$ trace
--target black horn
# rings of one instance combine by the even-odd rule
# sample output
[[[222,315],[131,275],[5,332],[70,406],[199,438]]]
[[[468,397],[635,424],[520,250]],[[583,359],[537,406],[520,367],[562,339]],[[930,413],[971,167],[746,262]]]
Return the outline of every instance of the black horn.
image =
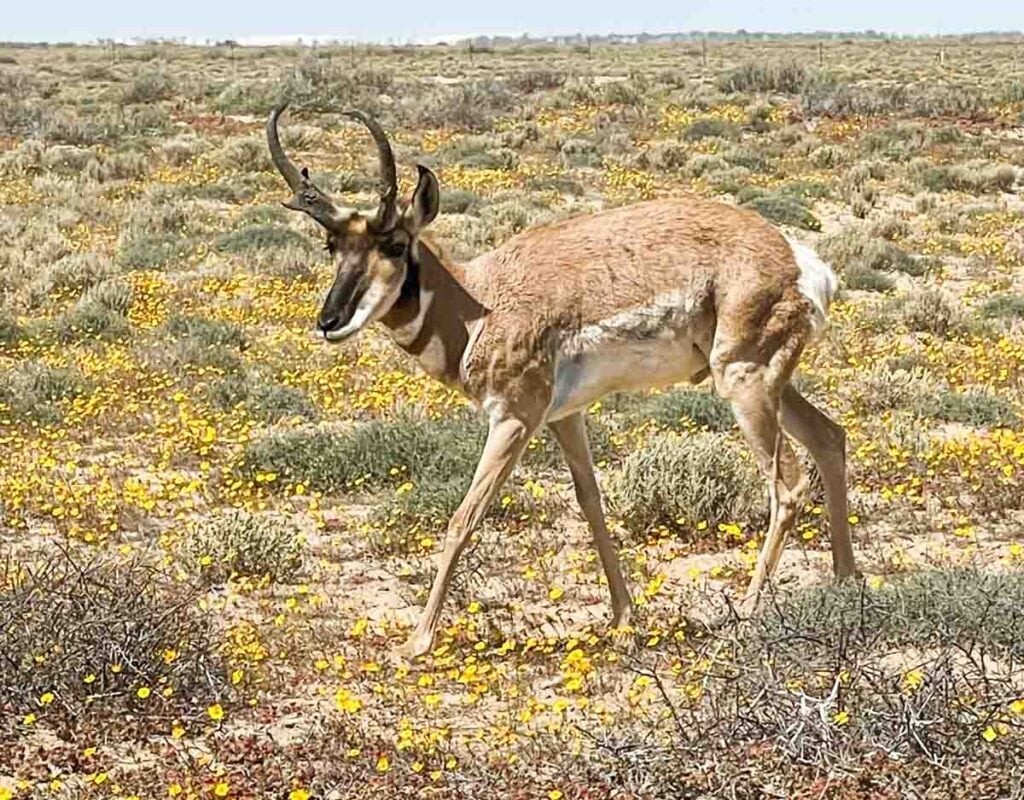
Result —
[[[391,229],[397,221],[397,200],[398,190],[396,165],[392,149],[384,129],[372,116],[358,109],[342,111],[343,114],[359,121],[368,129],[377,145],[381,176],[380,201],[375,224],[379,229]]]
[[[292,199],[284,204],[287,208],[305,213],[328,230],[340,230],[353,211],[337,206],[326,194],[313,184],[306,169],[299,170],[285,153],[280,141],[278,129],[279,118],[287,106],[286,102],[278,105],[270,113],[266,127],[268,145],[272,160],[294,194]]]

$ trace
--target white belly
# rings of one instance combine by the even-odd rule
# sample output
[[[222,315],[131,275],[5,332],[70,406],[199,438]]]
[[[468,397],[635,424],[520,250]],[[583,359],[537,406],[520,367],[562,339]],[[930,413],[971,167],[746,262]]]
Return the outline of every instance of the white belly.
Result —
[[[609,320],[589,326],[563,344],[556,357],[553,399],[546,419],[556,420],[583,409],[602,396],[615,392],[659,388],[690,379],[707,368],[707,360],[696,344],[701,337],[695,325],[696,317],[691,304],[676,298],[659,298],[652,307],[623,313]]]

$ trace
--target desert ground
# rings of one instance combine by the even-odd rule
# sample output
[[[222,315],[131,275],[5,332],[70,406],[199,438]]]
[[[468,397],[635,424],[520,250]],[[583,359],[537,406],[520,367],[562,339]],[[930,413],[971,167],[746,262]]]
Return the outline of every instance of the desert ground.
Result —
[[[0,800],[15,798],[604,798],[1018,798],[1024,796],[1024,201],[1024,39],[951,37],[939,40],[807,39],[581,47],[372,47],[0,46]],[[339,113],[352,106],[376,115],[392,135],[406,198],[420,161],[439,175],[443,209],[430,234],[456,260],[470,259],[526,228],[643,199],[693,193],[754,209],[832,263],[842,283],[826,335],[803,355],[798,387],[846,428],[854,546],[865,579],[833,586],[823,499],[817,482],[758,617],[742,622],[729,612],[745,587],[767,524],[768,496],[726,404],[708,383],[607,398],[589,408],[588,427],[608,514],[638,610],[631,630],[610,632],[607,587],[553,438],[538,434],[462,562],[434,652],[410,661],[397,655],[424,601],[447,522],[470,478],[487,428],[477,410],[423,374],[378,330],[332,348],[309,336],[333,272],[321,230],[280,205],[290,194],[270,162],[262,129],[268,111],[284,96],[293,102],[281,130],[290,155],[341,201],[372,209],[377,191],[376,155],[366,130]]]

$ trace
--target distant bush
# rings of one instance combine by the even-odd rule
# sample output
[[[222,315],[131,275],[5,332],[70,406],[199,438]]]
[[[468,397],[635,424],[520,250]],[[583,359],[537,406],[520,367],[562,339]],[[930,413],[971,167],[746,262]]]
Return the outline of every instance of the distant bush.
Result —
[[[119,279],[112,278],[90,287],[69,310],[55,320],[53,324],[59,341],[68,342],[88,338],[111,340],[127,336],[131,330],[127,315],[132,303],[132,290],[130,285]]]
[[[564,71],[552,69],[536,69],[512,74],[508,79],[509,85],[517,91],[527,94],[542,91],[549,91],[561,88],[567,80],[567,75]]]
[[[720,76],[716,81],[717,89],[726,92],[776,92],[788,94],[798,93],[807,78],[806,70],[794,61],[779,61],[770,63],[753,62],[742,65]]]
[[[894,288],[894,282],[888,275],[876,269],[858,264],[854,264],[846,268],[843,274],[843,282],[847,289],[877,292],[885,292]]]
[[[983,162],[963,165],[936,165],[922,159],[911,164],[912,171],[919,185],[930,192],[962,191],[974,194],[1004,193],[1012,191],[1016,178],[1016,171],[1012,165],[994,165]]]
[[[741,206],[755,210],[765,218],[777,223],[814,231],[820,230],[821,222],[800,198],[784,192],[763,192],[741,202]]]
[[[486,439],[486,430],[475,417],[464,411],[436,420],[400,414],[395,420],[366,422],[345,433],[324,428],[277,432],[247,445],[242,466],[248,472],[274,472],[286,481],[300,481],[312,488],[329,492],[339,492],[379,488],[409,479],[436,484],[472,476]]]
[[[237,230],[225,233],[216,237],[214,245],[217,249],[226,252],[245,252],[250,250],[284,248],[289,246],[307,249],[311,247],[309,237],[289,228],[277,225],[260,225],[247,225]]]
[[[222,409],[229,410],[241,404],[256,418],[272,423],[286,417],[299,417],[309,420],[316,419],[317,413],[308,395],[301,390],[267,380],[255,375],[232,376],[219,379],[210,384],[208,390],[212,401]]]
[[[171,78],[161,70],[151,69],[144,69],[134,76],[131,82],[123,89],[122,100],[126,103],[148,103],[172,98],[176,88]]]
[[[1005,318],[1024,319],[1024,295],[1014,294],[1004,294],[992,297],[985,301],[981,308],[981,314],[988,318]]]
[[[6,407],[7,412],[0,410],[0,416],[10,415],[15,420],[46,425],[58,423],[62,419],[61,403],[83,396],[92,390],[92,384],[78,370],[68,367],[55,367],[40,361],[22,361],[2,375],[0,382],[0,407]]]
[[[655,435],[640,449],[626,457],[620,470],[609,478],[609,499],[614,512],[630,532],[639,535],[656,526],[677,526],[676,520],[685,519],[689,525],[703,520],[713,527],[719,523],[748,520],[763,504],[764,487],[756,466],[723,435],[709,432],[689,433],[683,436],[669,432]]]
[[[716,117],[703,117],[696,120],[684,129],[681,135],[684,140],[694,141],[711,137],[730,138],[737,138],[740,133],[740,127],[735,123]]]
[[[931,333],[941,338],[962,328],[963,324],[963,317],[938,290],[929,289],[914,292],[899,301],[900,317],[910,331]]]
[[[979,391],[956,392],[946,391],[922,399],[919,408],[920,413],[941,420],[976,426],[1005,427],[1014,427],[1019,424],[1020,419],[1009,402],[993,394]]]
[[[207,517],[195,525],[183,539],[180,556],[186,568],[198,576],[203,584],[208,585],[222,583],[234,576],[287,580],[301,567],[302,546],[297,529],[279,516],[267,513],[255,514],[240,510],[234,510]]]
[[[881,271],[897,271],[912,275],[921,275],[925,270],[924,264],[916,260],[900,247],[885,239],[854,230],[850,230],[828,237],[818,244],[818,249],[822,257],[839,270],[845,273],[853,269]]]
[[[684,421],[688,421],[713,431],[723,431],[735,427],[735,419],[728,401],[710,392],[683,390],[675,390],[652,396],[629,409],[627,413],[630,418],[640,422],[650,419],[663,426],[679,430],[685,429]]]

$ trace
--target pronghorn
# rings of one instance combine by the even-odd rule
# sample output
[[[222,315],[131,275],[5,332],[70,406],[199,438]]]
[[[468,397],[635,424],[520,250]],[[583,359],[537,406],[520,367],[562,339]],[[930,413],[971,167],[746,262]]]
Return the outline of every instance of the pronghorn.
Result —
[[[382,181],[379,206],[372,216],[334,204],[284,153],[277,131],[283,104],[271,112],[266,127],[271,158],[295,195],[285,206],[307,214],[327,231],[327,248],[337,262],[337,273],[317,319],[317,334],[330,342],[344,341],[375,321],[430,375],[458,389],[486,412],[490,430],[469,490],[451,520],[426,607],[404,651],[411,656],[430,651],[456,562],[539,425],[548,425],[560,445],[609,584],[613,627],[628,625],[632,602],[606,525],[585,432],[584,410],[603,394],[713,378],[715,388],[728,401],[768,483],[771,509],[769,526],[742,609],[751,612],[778,561],[806,494],[807,480],[783,430],[807,447],[818,467],[825,487],[835,576],[842,578],[856,574],[848,522],[844,430],[794,389],[790,379],[805,345],[821,331],[838,281],[810,248],[788,239],[754,212],[693,196],[647,201],[528,230],[466,264],[451,263],[420,234],[439,212],[438,178],[425,166],[418,166],[418,182],[408,206],[399,207],[395,160],[385,132],[373,118],[359,111],[344,112],[364,124],[377,144]]]

